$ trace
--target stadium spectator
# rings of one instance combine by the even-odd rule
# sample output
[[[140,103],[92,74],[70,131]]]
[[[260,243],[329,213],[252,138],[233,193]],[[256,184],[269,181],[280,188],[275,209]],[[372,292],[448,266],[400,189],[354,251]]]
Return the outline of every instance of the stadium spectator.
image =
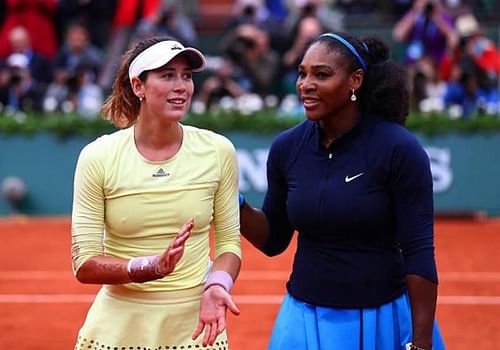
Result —
[[[441,79],[439,73],[439,68],[435,62],[430,57],[426,56],[415,63],[413,80],[412,81],[411,96],[410,101],[412,110],[429,113],[430,112],[442,112],[445,108],[444,96],[446,92],[446,82]]]
[[[297,67],[308,44],[315,38],[327,29],[317,15],[317,7],[305,4],[301,9],[301,13],[294,26],[286,36],[287,40],[286,48],[281,56],[280,69],[280,95],[285,96],[289,94],[295,94],[295,83],[297,76]]]
[[[285,37],[282,35],[284,34],[283,30],[286,19],[283,15],[283,13],[286,9],[283,4],[280,4],[279,1],[274,1],[278,4],[269,4],[263,0],[238,0],[233,3],[231,11],[231,15],[228,22],[225,26],[223,31],[228,34],[240,26],[245,24],[254,26],[267,33],[270,48],[279,53],[279,49],[282,42]],[[267,6],[271,6],[276,12],[272,12]]]
[[[227,101],[233,101],[231,105],[226,107],[229,109],[235,107],[235,99],[250,92],[242,87],[238,82],[234,67],[234,63],[229,59],[225,57],[221,57],[220,63],[214,69],[208,77],[204,80],[193,104],[193,108],[195,112],[200,113],[210,109],[214,106],[219,106],[219,103],[224,99]]]
[[[280,60],[278,53],[270,47],[270,39],[267,32],[252,24],[241,24],[235,28],[225,37],[222,48],[223,54],[231,60],[234,68],[237,81],[241,88],[245,90],[259,95],[264,97],[273,92],[273,88],[279,68]]]
[[[494,115],[499,113],[498,81],[500,72],[500,54],[495,44],[485,34],[481,29],[477,20],[471,12],[459,16],[456,20],[456,28],[460,38],[458,44],[445,58],[441,66],[441,76],[447,83],[447,91],[445,97],[445,102],[450,116],[466,118],[479,114],[490,114]]]
[[[403,17],[397,21],[393,29],[393,39],[397,42],[405,43],[405,51],[404,62],[407,66],[409,72],[411,87],[421,84],[419,81],[415,82],[414,79],[420,80],[424,77],[416,72],[416,68],[419,61],[423,59],[431,59],[434,66],[439,67],[448,50],[456,45],[458,37],[454,27],[454,22],[453,18],[446,10],[440,0],[415,0],[411,9],[407,11]],[[412,101],[412,106],[418,106],[419,101]],[[412,96],[418,95],[418,92],[412,91]]]
[[[448,111],[449,116],[453,118],[469,118],[473,116],[489,114],[493,115],[497,115],[499,110],[499,94],[496,86],[489,85],[483,70],[475,64],[461,68],[459,79],[455,81],[451,81],[447,84],[447,88],[444,97],[444,101]]]
[[[332,4],[336,1],[320,0],[295,0],[290,3],[292,3],[288,21],[288,28],[291,28],[292,32],[295,32],[298,24],[302,18],[312,16],[317,18],[326,31],[340,31],[344,29],[345,23],[345,15],[342,10]],[[287,31],[287,35],[291,32]]]
[[[93,119],[99,116],[100,107],[104,99],[102,88],[95,83],[95,76],[90,67],[83,63],[76,66],[70,78],[63,74],[57,75],[56,80],[48,86],[44,99],[44,109],[46,112],[61,111],[66,113],[75,112],[80,116]]]
[[[159,35],[168,36],[176,38],[187,45],[193,46],[197,44],[198,36],[193,21],[179,10],[179,5],[175,3],[170,3],[168,4],[164,4],[160,9],[154,22],[154,29],[155,35]]]
[[[65,41],[63,45],[59,50],[54,60],[54,74],[62,74],[68,77],[74,76],[77,68],[84,66],[89,69],[89,73],[93,75],[92,79],[94,82],[101,68],[102,62],[102,51],[91,43],[87,28],[82,23],[74,23],[69,25],[65,34]]]
[[[59,42],[64,42],[64,34],[67,30],[68,24],[75,23],[81,23],[85,25],[89,33],[90,42],[101,50],[105,50],[109,42],[110,38],[112,21],[117,8],[118,0],[87,0],[83,1],[79,0],[59,0],[59,4],[57,14],[57,26],[59,37]]]
[[[110,37],[102,70],[98,78],[98,85],[102,87],[104,91],[109,92],[112,86],[113,76],[118,68],[117,63],[120,57],[128,48],[134,44],[133,36],[136,35],[137,30],[150,30],[154,25],[155,20],[160,9],[160,0],[117,0],[116,9],[113,16]]]
[[[12,53],[8,40],[8,34],[13,27],[22,26],[28,31],[34,52],[43,56],[50,60],[54,58],[59,46],[55,29],[55,21],[58,4],[58,0],[6,0],[6,13],[4,22],[0,30],[0,59],[5,58]]]
[[[54,76],[53,80],[49,86],[44,101],[44,109],[47,111],[59,110],[65,112],[72,112],[76,110],[81,112],[85,115],[98,115],[99,106],[102,101],[102,89],[96,85],[96,78],[101,68],[102,60],[102,55],[100,50],[91,44],[87,30],[85,26],[79,23],[73,23],[67,28],[65,44],[62,46],[54,60]]]
[[[14,114],[22,112],[42,111],[42,102],[44,90],[44,86],[32,78],[29,67],[29,60],[27,56],[21,53],[12,53],[2,64],[0,61],[0,112],[7,114]]]
[[[228,22],[225,27],[225,31],[230,31],[235,29],[242,24],[250,24],[258,27],[261,29],[268,31],[272,24],[270,21],[270,13],[266,7],[262,0],[235,0],[231,10],[231,15]]]
[[[393,31],[393,39],[397,42],[403,42],[406,44],[405,59],[405,64],[413,64],[423,57],[426,56],[430,57],[435,63],[439,65],[448,48],[454,47],[458,39],[454,26],[454,21],[451,15],[447,13],[440,0],[415,0],[412,7],[395,25]]]
[[[500,74],[500,52],[498,48],[492,40],[486,36],[484,32],[480,27],[478,21],[472,13],[459,16],[456,20],[457,31],[462,41],[464,53],[473,59],[475,63],[491,77],[496,80]]]
[[[29,70],[32,78],[39,83],[47,85],[52,79],[51,62],[45,57],[37,53],[33,50],[32,43],[29,33],[23,26],[16,26],[11,29],[8,35],[9,42],[12,53],[22,53],[27,57]]]

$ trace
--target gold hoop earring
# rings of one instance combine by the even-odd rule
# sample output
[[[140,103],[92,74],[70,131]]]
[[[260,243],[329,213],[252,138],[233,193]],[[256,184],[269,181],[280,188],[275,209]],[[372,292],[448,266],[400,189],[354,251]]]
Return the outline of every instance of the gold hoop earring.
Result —
[[[354,89],[352,89],[352,94],[350,98],[352,102],[355,102],[357,99],[357,97],[354,92]]]

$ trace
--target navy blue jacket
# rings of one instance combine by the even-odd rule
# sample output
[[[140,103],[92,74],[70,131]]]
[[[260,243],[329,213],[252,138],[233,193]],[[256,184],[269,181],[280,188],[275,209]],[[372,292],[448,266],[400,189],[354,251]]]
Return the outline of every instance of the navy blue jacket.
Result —
[[[428,156],[416,138],[404,127],[392,122],[376,118],[364,118],[351,130],[335,140],[328,149],[321,145],[320,128],[316,122],[306,121],[280,134],[271,145],[267,166],[268,187],[263,206],[270,228],[270,236],[263,250],[268,256],[276,255],[284,251],[290,243],[294,231],[298,231],[298,242],[291,275],[287,285],[288,292],[297,299],[312,304],[345,308],[374,307],[394,299],[406,290],[405,278],[407,274],[415,274],[437,283],[437,275],[434,256],[433,207],[432,178]]]

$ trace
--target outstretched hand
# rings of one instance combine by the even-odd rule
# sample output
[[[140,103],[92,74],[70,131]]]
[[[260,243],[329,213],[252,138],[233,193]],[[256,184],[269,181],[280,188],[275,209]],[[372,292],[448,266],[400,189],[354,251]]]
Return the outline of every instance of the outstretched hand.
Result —
[[[164,252],[160,257],[158,263],[158,269],[161,274],[165,276],[171,273],[174,269],[176,265],[181,258],[184,252],[185,244],[190,235],[192,229],[194,225],[194,220],[195,219],[191,218],[183,225],[175,237]]]
[[[192,338],[194,340],[198,338],[203,331],[204,335],[202,346],[212,345],[215,343],[216,337],[224,331],[226,327],[226,312],[228,308],[234,315],[239,315],[240,311],[232,299],[229,293],[220,285],[212,285],[203,292],[201,302],[199,320],[197,327],[194,332]]]

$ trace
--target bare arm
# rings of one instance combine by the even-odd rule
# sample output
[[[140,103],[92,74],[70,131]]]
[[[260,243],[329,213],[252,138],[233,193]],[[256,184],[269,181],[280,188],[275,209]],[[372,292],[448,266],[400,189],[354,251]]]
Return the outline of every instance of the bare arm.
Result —
[[[77,272],[76,277],[81,283],[98,284],[121,284],[135,282],[134,277],[134,273],[129,273],[128,268],[129,260],[108,256],[95,256],[86,261]],[[185,243],[189,237],[192,228],[194,224],[193,218],[185,223],[164,252],[156,258],[149,261],[155,266],[150,266],[151,270],[156,273],[150,274],[152,277],[145,276],[148,280],[154,280],[166,276],[172,272],[184,253]],[[142,272],[140,278],[144,277]],[[145,271],[146,275],[149,272]]]
[[[235,281],[239,273],[241,265],[241,259],[237,255],[233,253],[228,252],[222,254],[214,260],[211,271],[217,271],[221,270],[225,271],[231,275],[233,281]]]
[[[121,284],[130,283],[131,281],[127,271],[128,260],[109,256],[97,256],[89,259],[81,266],[76,275],[78,282],[90,284]]]
[[[407,275],[407,282],[412,312],[413,334],[412,343],[424,349],[432,349],[432,338],[437,296],[437,284],[434,283],[417,275]]]
[[[406,40],[412,28],[413,27],[420,12],[416,9],[412,9],[402,17],[395,25],[393,31],[393,39],[397,42],[402,42]]]
[[[444,19],[443,14],[441,10],[436,10],[434,16],[433,14],[433,19],[438,29],[442,32],[446,39],[448,47],[453,48],[458,44],[459,38],[458,34],[451,24]]]
[[[246,202],[240,210],[240,230],[242,235],[251,243],[258,249],[262,248],[267,241],[269,234],[269,229],[266,216],[260,209],[255,208],[251,206]]]
[[[228,79],[224,82],[223,87],[234,97],[238,97],[247,93],[247,91],[240,86],[237,82],[232,79]]]

